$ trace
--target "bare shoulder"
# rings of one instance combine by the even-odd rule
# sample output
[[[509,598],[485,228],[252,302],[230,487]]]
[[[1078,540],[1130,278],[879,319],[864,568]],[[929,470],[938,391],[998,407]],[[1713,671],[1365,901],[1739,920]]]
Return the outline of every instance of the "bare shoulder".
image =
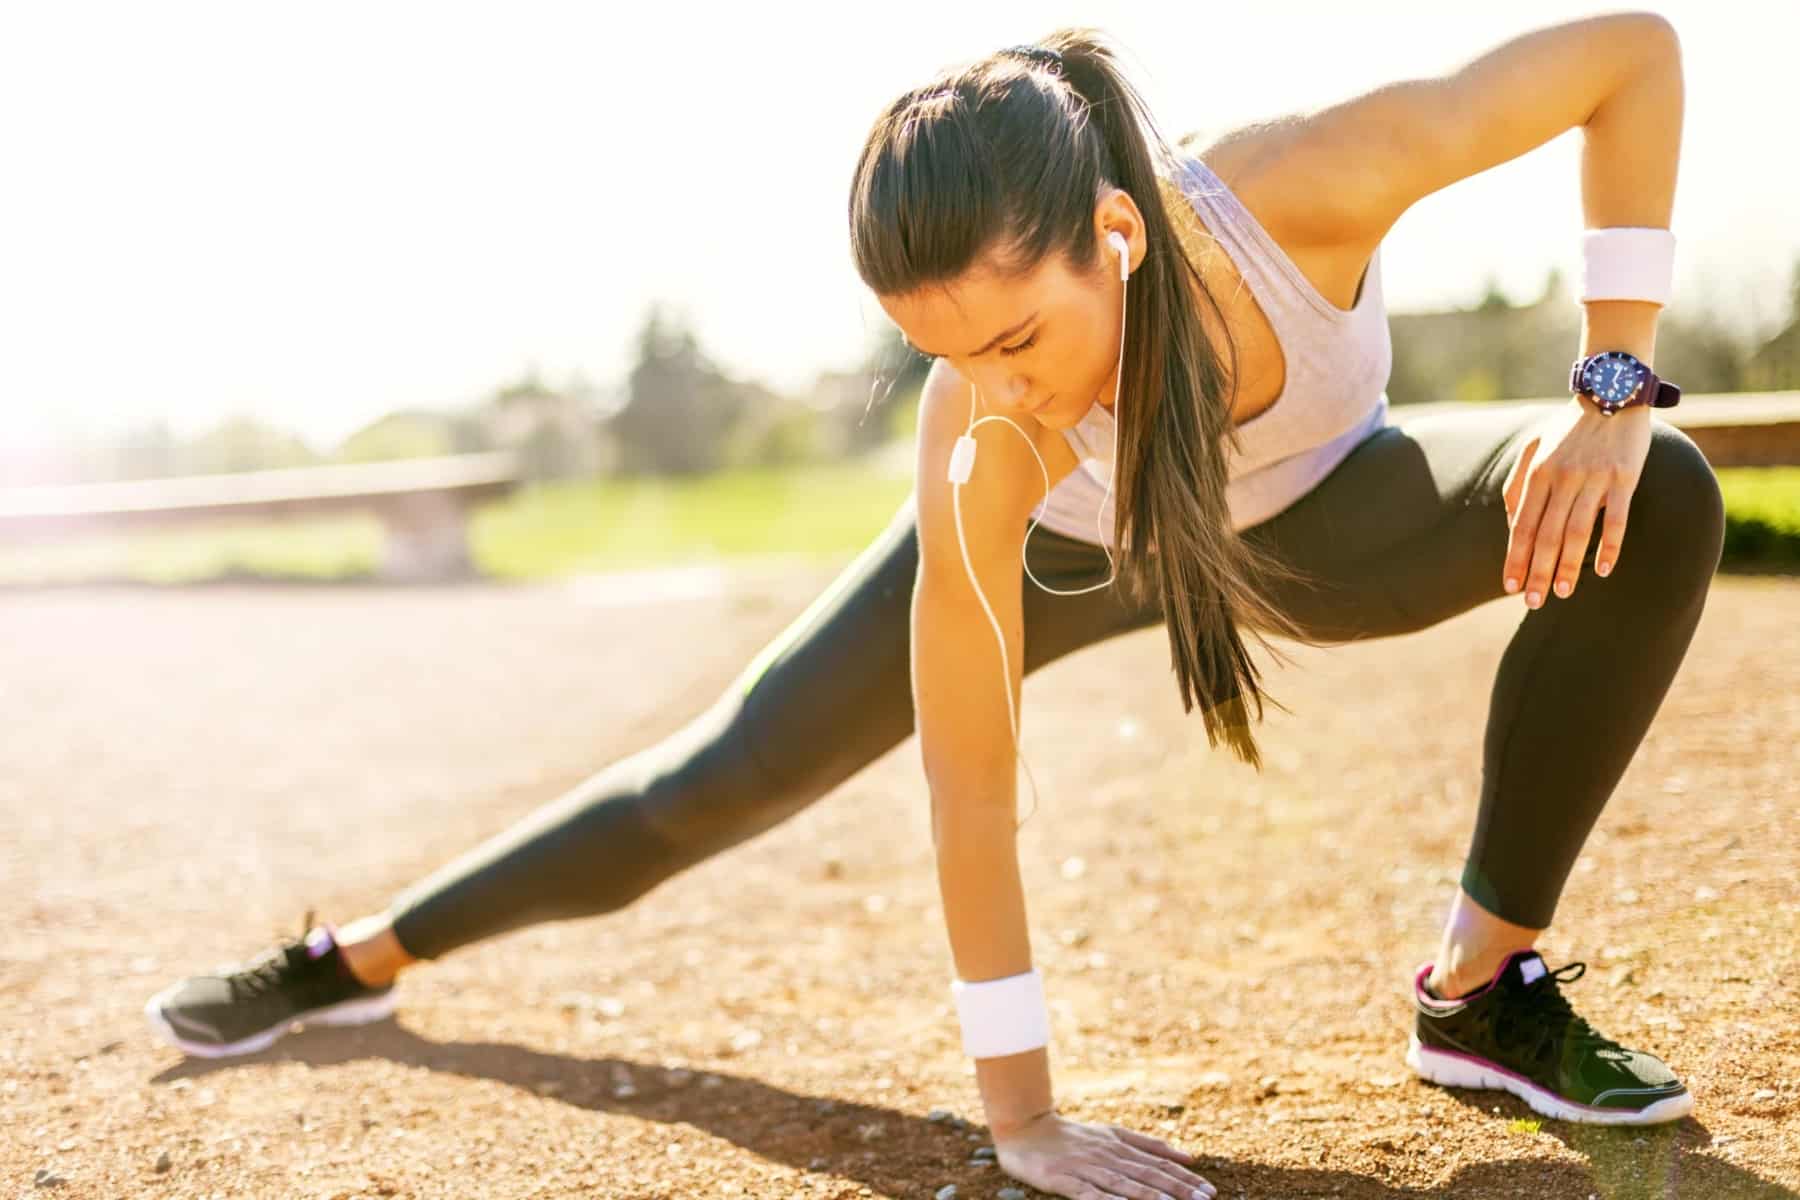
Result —
[[[1255,121],[1224,132],[1191,131],[1177,139],[1176,147],[1203,161],[1236,194],[1248,183],[1253,171],[1279,156],[1278,148],[1293,136],[1294,128],[1304,118],[1291,116],[1268,121]]]
[[[1061,435],[1025,418],[982,423],[973,433],[977,445],[976,466],[962,496],[963,528],[972,552],[1016,549],[1031,510],[1044,498],[1046,470],[1052,489],[1078,465],[1073,452]],[[959,556],[947,471],[956,443],[970,425],[971,385],[941,359],[935,361],[920,396],[915,484],[922,557],[930,561],[941,555]],[[1032,447],[1043,457],[1042,467]]]
[[[1340,308],[1352,308],[1370,259],[1385,236],[1387,228],[1334,220],[1321,203],[1317,172],[1309,148],[1322,136],[1321,127],[1303,113],[1247,124],[1207,140],[1198,134],[1188,134],[1176,144],[1208,165],[1318,290]]]
[[[1354,237],[1330,228],[1322,229],[1316,218],[1320,203],[1303,148],[1317,132],[1305,114],[1294,114],[1270,120],[1253,122],[1212,137],[1210,141],[1197,132],[1186,135],[1176,145],[1205,163],[1286,251],[1311,246],[1329,251],[1335,249],[1365,258],[1373,243],[1367,237]]]

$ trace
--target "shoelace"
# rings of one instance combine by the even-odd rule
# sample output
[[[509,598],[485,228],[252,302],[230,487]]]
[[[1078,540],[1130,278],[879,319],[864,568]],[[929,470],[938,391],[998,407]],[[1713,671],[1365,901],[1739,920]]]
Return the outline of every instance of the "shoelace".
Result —
[[[1547,1061],[1547,1051],[1558,1044],[1573,1045],[1581,1049],[1601,1049],[1624,1050],[1619,1043],[1600,1034],[1583,1018],[1575,1013],[1560,990],[1560,984],[1574,982],[1585,974],[1585,962],[1577,961],[1547,972],[1506,1001],[1496,1022],[1496,1039],[1503,1038],[1502,1029],[1531,1034],[1530,1058],[1540,1062]]]
[[[274,992],[283,985],[294,970],[311,960],[306,945],[306,938],[313,925],[314,910],[307,909],[300,934],[296,938],[282,942],[263,956],[247,964],[245,968],[227,977],[233,995],[252,999]]]

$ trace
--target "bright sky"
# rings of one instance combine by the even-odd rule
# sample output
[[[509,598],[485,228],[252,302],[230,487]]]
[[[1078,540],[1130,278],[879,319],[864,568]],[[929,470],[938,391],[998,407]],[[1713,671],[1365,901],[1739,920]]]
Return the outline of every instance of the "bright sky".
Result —
[[[710,353],[737,373],[789,389],[856,362],[884,318],[849,263],[844,208],[854,159],[879,108],[937,68],[1077,22],[1112,33],[1169,137],[1326,105],[1396,79],[1438,74],[1529,28],[1621,7],[1538,0],[1492,5],[1275,0],[1243,5],[912,0],[906,6],[523,3],[106,4],[61,0],[0,10],[0,442],[33,444],[82,431],[94,435],[163,415],[185,434],[248,410],[301,432],[321,448],[391,408],[468,404],[535,365],[554,383],[578,368],[601,383],[621,378],[644,306],[658,298],[688,311]],[[1686,118],[1673,228],[1679,240],[1674,304],[1769,325],[1782,314],[1800,239],[1800,156],[1769,151],[1800,109],[1791,53],[1800,40],[1800,5],[1677,0],[1641,5],[1673,20],[1685,46]],[[1541,149],[1428,198],[1403,217],[1384,243],[1384,281],[1391,311],[1472,304],[1490,275],[1517,301],[1535,297],[1550,266],[1578,272],[1580,132],[1572,130]],[[1567,364],[1545,363],[1547,389]]]

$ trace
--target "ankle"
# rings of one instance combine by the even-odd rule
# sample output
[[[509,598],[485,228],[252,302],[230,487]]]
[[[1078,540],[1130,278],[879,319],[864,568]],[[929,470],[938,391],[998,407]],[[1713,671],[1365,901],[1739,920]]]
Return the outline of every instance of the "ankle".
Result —
[[[360,981],[367,987],[381,987],[389,985],[405,967],[416,961],[401,945],[393,932],[390,919],[384,914],[359,918],[336,930],[335,939],[346,967]]]
[[[1517,947],[1477,957],[1450,957],[1452,965],[1446,966],[1441,962],[1435,963],[1426,980],[1426,985],[1433,994],[1442,999],[1458,999],[1489,984],[1510,956],[1530,947]]]
[[[1458,999],[1487,983],[1488,975],[1475,980],[1466,974],[1459,975],[1444,971],[1435,966],[1425,981],[1425,986],[1431,995],[1441,1000],[1451,1000]]]

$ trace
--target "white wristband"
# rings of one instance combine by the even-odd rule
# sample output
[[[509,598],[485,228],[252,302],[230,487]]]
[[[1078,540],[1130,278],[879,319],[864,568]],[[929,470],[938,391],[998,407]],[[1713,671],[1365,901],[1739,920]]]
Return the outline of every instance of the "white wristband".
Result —
[[[1672,292],[1673,265],[1676,239],[1669,229],[1645,227],[1610,227],[1583,231],[1583,269],[1579,298],[1582,303],[1595,300],[1635,300],[1667,305]]]
[[[970,983],[959,979],[952,982],[952,991],[961,1027],[964,1053],[976,1059],[1008,1056],[1048,1045],[1048,1018],[1041,975],[1035,968],[1020,974],[996,980]]]

